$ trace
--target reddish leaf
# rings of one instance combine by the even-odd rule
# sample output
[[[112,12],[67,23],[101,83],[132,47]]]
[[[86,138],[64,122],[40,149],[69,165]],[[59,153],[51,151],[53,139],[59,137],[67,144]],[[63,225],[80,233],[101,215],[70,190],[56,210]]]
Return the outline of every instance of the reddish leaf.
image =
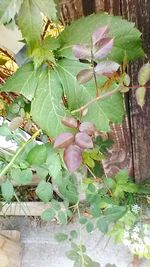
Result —
[[[106,75],[107,77],[107,74],[111,74],[115,72],[119,69],[120,65],[118,63],[111,61],[104,61],[102,62],[101,62],[98,64],[97,65],[95,68],[95,70],[96,74],[101,75]]]
[[[92,37],[93,45],[97,44],[100,40],[106,37],[109,31],[109,30],[108,26],[103,26],[105,27],[101,27],[96,30],[93,34]]]
[[[138,105],[142,108],[144,106],[145,100],[146,88],[144,87],[139,87],[136,91],[136,98]]]
[[[144,86],[150,79],[150,63],[146,63],[148,64],[144,64],[141,68],[138,75],[138,81],[141,86]]]
[[[94,135],[96,129],[94,124],[90,122],[84,122],[80,124],[79,129],[80,132],[84,132],[88,134],[89,135]]]
[[[85,45],[74,45],[72,49],[74,54],[76,58],[81,59],[90,59],[91,57],[91,53],[90,48],[89,48]]]
[[[73,117],[67,117],[62,119],[62,123],[66,126],[72,128],[77,128],[78,127],[78,123],[76,119]]]
[[[115,40],[108,38],[104,39],[103,39],[101,43],[102,45],[100,49],[95,53],[94,52],[94,56],[96,59],[100,59],[106,57],[111,50],[113,46],[113,41]]]
[[[81,84],[83,84],[87,82],[92,79],[93,75],[93,70],[91,69],[86,69],[82,70],[78,73],[77,78],[78,82]]]
[[[74,142],[74,135],[71,133],[63,133],[59,135],[55,140],[54,144],[54,148],[65,148],[70,145]]]
[[[76,171],[80,166],[82,162],[82,151],[78,146],[74,145],[70,145],[69,147],[65,149],[64,154],[64,161],[69,171],[72,172]]]
[[[81,148],[86,148],[88,149],[93,148],[93,143],[92,139],[88,134],[84,132],[80,132],[79,134],[78,132],[75,136],[75,143]]]

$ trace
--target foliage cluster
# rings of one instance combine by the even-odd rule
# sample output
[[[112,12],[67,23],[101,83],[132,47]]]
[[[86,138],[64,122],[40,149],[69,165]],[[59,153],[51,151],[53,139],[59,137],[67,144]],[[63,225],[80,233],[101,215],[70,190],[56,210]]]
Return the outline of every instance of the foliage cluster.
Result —
[[[46,34],[45,16],[49,24],[55,22],[58,26],[57,7],[53,0],[3,0],[0,9],[0,22],[7,26],[16,24],[21,31],[23,40],[27,50],[24,61],[14,74],[4,82],[0,89],[1,93],[9,97],[9,102],[3,97],[0,101],[2,108],[3,122],[0,128],[0,135],[17,144],[18,149],[14,152],[9,150],[0,149],[0,177],[1,193],[5,201],[9,203],[18,198],[14,185],[27,186],[32,182],[34,172],[41,178],[35,192],[39,199],[45,203],[50,203],[50,207],[42,213],[41,218],[46,221],[57,219],[61,224],[65,224],[77,214],[79,219],[80,234],[75,230],[71,232],[69,237],[63,233],[58,233],[56,237],[58,241],[70,240],[71,250],[67,252],[67,257],[73,261],[75,267],[101,266],[97,262],[93,262],[86,254],[86,249],[81,240],[82,228],[86,229],[89,233],[97,229],[103,233],[112,236],[118,241],[123,241],[125,230],[130,231],[142,222],[144,223],[142,205],[148,205],[149,185],[137,185],[128,175],[127,170],[121,170],[113,177],[105,177],[102,162],[107,156],[107,151],[112,144],[111,140],[104,140],[103,134],[111,131],[111,123],[121,123],[125,115],[124,100],[124,93],[134,89],[138,104],[143,108],[147,83],[150,77],[150,63],[144,64],[138,74],[138,85],[131,86],[130,78],[126,71],[127,64],[131,61],[143,56],[140,37],[141,33],[135,28],[134,24],[119,17],[112,16],[104,13],[96,14],[80,19],[65,28],[56,38]],[[149,257],[150,253],[150,247],[147,245],[147,252],[139,255]],[[19,128],[22,128],[30,134],[30,138]],[[136,255],[139,249],[133,250]],[[5,64],[4,60],[1,65]]]

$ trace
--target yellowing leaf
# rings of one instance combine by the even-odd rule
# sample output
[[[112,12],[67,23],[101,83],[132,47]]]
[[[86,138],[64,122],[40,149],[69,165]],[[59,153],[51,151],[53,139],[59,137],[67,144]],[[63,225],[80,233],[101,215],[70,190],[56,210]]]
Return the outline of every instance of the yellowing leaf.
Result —
[[[139,87],[136,91],[136,98],[138,105],[142,108],[144,106],[145,100],[146,88],[144,87]]]

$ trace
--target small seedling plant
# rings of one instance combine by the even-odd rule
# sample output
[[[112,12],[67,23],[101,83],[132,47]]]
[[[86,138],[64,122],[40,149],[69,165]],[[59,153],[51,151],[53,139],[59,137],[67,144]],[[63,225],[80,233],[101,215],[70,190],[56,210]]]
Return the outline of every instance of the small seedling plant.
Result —
[[[41,180],[35,189],[36,196],[45,203],[49,203],[50,207],[41,214],[41,218],[46,221],[56,220],[64,225],[73,220],[77,215],[79,223],[79,231],[75,229],[68,236],[64,233],[58,233],[55,238],[59,241],[69,241],[72,249],[66,253],[68,258],[73,261],[74,267],[99,267],[99,263],[93,261],[86,253],[86,248],[83,243],[82,232],[85,228],[89,233],[97,229],[106,235],[113,236],[116,241],[120,241],[127,245],[132,253],[149,258],[150,254],[150,245],[149,226],[145,223],[142,206],[148,206],[149,185],[138,185],[129,177],[127,170],[121,170],[113,177],[105,177],[102,161],[107,157],[107,150],[113,145],[113,141],[104,139],[104,133],[111,132],[111,123],[122,123],[125,114],[124,93],[134,89],[139,108],[143,108],[145,99],[146,85],[150,77],[150,66],[149,62],[143,65],[139,71],[136,85],[131,85],[130,78],[126,71],[128,63],[144,55],[141,45],[140,33],[132,23],[117,17],[103,13],[94,14],[90,16],[81,18],[67,26],[61,25],[56,5],[53,0],[17,0],[13,3],[8,0],[4,0],[0,12],[0,22],[8,27],[17,26],[22,34],[22,38],[27,52],[20,55],[21,60],[16,57],[17,69],[7,80],[5,74],[2,80],[0,100],[1,113],[3,120],[0,130],[0,135],[13,142],[18,146],[16,152],[0,148],[0,182],[2,199],[9,203],[15,200],[20,201],[14,183],[20,186],[28,186],[32,181],[35,172]],[[3,57],[0,63],[3,70],[6,62]],[[25,133],[29,134],[30,138]]]

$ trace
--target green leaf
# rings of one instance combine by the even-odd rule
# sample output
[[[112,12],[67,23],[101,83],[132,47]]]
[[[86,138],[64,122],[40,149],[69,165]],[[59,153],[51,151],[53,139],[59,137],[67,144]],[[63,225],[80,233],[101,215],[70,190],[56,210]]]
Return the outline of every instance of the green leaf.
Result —
[[[86,224],[87,222],[87,218],[81,216],[79,220],[80,224]]]
[[[14,189],[12,183],[8,180],[5,181],[5,182],[1,184],[2,197],[3,196],[5,200],[5,201],[10,202],[12,199],[14,195]]]
[[[34,1],[42,13],[46,16],[47,16],[47,18],[54,20],[58,17],[56,15],[57,11],[56,9],[56,5],[54,1],[55,0],[34,0]]]
[[[34,0],[24,0],[21,6],[20,11],[18,17],[18,25],[21,31],[23,36],[29,45],[31,49],[32,50],[36,45],[40,39],[42,31],[42,16],[39,9]]]
[[[54,210],[59,211],[61,208],[60,202],[59,202],[54,199],[52,199],[51,204]]]
[[[64,211],[59,211],[58,214],[58,218],[61,224],[66,225],[67,223],[67,213]]]
[[[12,20],[13,20],[16,14],[19,10],[22,2],[24,1],[22,0],[1,0],[0,3],[0,24],[4,24],[8,23]]]
[[[77,80],[76,76],[80,70],[84,68],[86,64],[81,63],[77,61],[72,61],[67,59],[63,59],[57,63],[58,67],[57,66],[56,71],[62,84],[64,90],[64,94],[65,94],[68,100],[69,110],[73,110],[82,106],[93,99],[95,99],[95,87],[94,80],[90,81],[85,85],[80,85]],[[102,100],[97,101],[93,104],[89,105],[86,113],[83,117],[83,121],[89,121],[94,122],[98,130],[105,131],[109,131],[110,127],[109,125],[110,121],[116,123],[121,123],[122,119],[125,112],[124,109],[122,95],[118,92],[109,97]],[[106,81],[106,78],[102,77],[98,79],[98,83],[101,87]],[[117,85],[113,84],[113,89],[117,86]]]
[[[13,168],[12,170],[11,168],[11,178],[19,185],[27,185],[31,184],[33,176],[32,175],[32,171],[30,169],[22,170]]]
[[[68,174],[66,171],[65,174],[63,176],[63,182],[58,186],[59,192],[63,195],[61,196],[71,204],[75,204],[79,201],[78,200],[79,197],[77,184],[74,176],[72,175],[68,175]]]
[[[35,145],[29,152],[26,159],[28,162],[29,163],[32,165],[41,165],[46,162],[46,160],[48,155],[46,146],[44,144],[42,145]]]
[[[115,222],[125,215],[126,211],[127,213],[127,208],[123,206],[115,206],[113,207],[108,208],[104,211],[104,215],[108,222],[108,223],[113,222]]]
[[[76,251],[72,250],[68,251],[66,253],[67,258],[68,258],[73,261],[78,261],[78,260],[80,256]]]
[[[97,221],[97,226],[100,231],[105,234],[108,232],[108,223],[106,218],[103,217],[101,218]]]
[[[125,56],[128,60],[132,60],[145,55],[142,50],[140,37],[141,33],[135,28],[135,24],[122,19],[122,18],[117,16],[113,16],[103,13],[98,13],[89,16],[80,18],[67,27],[65,29],[61,34],[59,38],[62,46],[59,52],[60,55],[70,58],[73,58],[72,47],[73,45],[78,44],[90,43],[91,36],[94,31],[101,26],[106,26],[106,24],[110,30],[109,36],[114,38],[114,46],[110,54],[109,58],[120,63],[124,60]]]
[[[63,242],[68,239],[68,235],[67,235],[63,233],[56,233],[58,234],[54,234],[56,235],[54,236],[58,243],[59,242]]]
[[[61,177],[62,175],[61,170],[62,166],[61,165],[61,161],[60,157],[57,150],[56,152],[53,147],[49,145],[47,146],[48,156],[46,162],[47,167],[50,175],[51,175],[54,180],[59,180],[59,176],[61,181]]]
[[[51,208],[47,209],[42,213],[41,218],[42,220],[46,221],[50,221],[55,217],[56,213],[54,209],[49,209]]]
[[[70,233],[70,235],[72,239],[76,239],[78,236],[78,234],[76,230],[72,230]]]
[[[51,198],[52,200],[53,192],[52,187],[50,183],[43,181],[41,181],[38,185],[36,189],[36,193],[39,198],[45,203],[49,202],[50,200]]]
[[[32,100],[33,97],[36,89],[39,78],[39,72],[37,72],[35,71],[32,63],[29,63],[24,65],[17,70],[14,75],[7,79],[6,83],[0,89],[0,91],[13,92],[19,93],[25,96],[28,100]]]
[[[61,123],[61,119],[68,114],[61,102],[62,94],[62,89],[61,85],[58,80],[56,74],[52,71],[48,71],[48,69],[42,72],[44,73],[39,81],[38,88],[37,86],[35,97],[32,103],[31,107],[31,111],[33,119],[49,136],[54,137],[58,136],[61,133],[67,131],[67,128]]]
[[[0,127],[0,136],[5,136],[6,137],[11,135],[12,134],[10,130],[7,125],[3,125],[1,126]]]
[[[49,61],[53,63],[55,63],[55,59],[53,54],[52,51],[48,50],[46,50],[41,46],[38,47],[33,50],[31,55],[33,58],[35,69],[36,69],[44,62]]]
[[[94,227],[93,223],[89,221],[86,225],[86,229],[88,233],[91,233],[93,231]]]

